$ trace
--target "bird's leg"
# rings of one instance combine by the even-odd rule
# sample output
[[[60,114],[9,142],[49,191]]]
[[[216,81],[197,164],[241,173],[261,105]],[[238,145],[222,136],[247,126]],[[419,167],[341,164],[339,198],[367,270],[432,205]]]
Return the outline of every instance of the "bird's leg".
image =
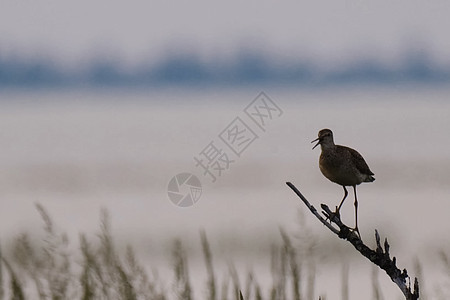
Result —
[[[344,201],[346,198],[348,194],[348,192],[345,186],[343,186],[344,192],[344,196],[339,205],[336,209],[336,212],[335,212],[338,216],[342,205],[343,205]]]
[[[353,185],[354,194],[355,200],[354,204],[355,208],[355,226],[354,231],[356,231],[357,232],[359,237],[361,237],[360,232],[359,234],[358,221],[358,205],[356,189],[356,185]]]
[[[331,223],[331,221],[334,216],[338,216],[336,217],[340,218],[340,209],[343,204],[343,203],[346,198],[348,194],[348,192],[345,186],[343,186],[344,192],[344,196],[339,205],[340,206],[336,206],[336,208],[335,212],[330,215],[327,219],[329,219]]]

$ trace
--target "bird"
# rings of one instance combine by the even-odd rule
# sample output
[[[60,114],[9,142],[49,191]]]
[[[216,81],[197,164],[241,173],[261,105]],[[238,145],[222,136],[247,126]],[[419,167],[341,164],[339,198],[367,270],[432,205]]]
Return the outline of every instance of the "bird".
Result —
[[[371,182],[375,181],[374,174],[369,167],[360,153],[353,149],[345,146],[334,144],[333,133],[330,129],[321,129],[318,134],[318,138],[312,141],[311,143],[317,142],[312,149],[315,149],[319,144],[321,147],[321,154],[319,160],[319,167],[321,172],[326,178],[335,183],[342,186],[344,190],[344,196],[334,214],[339,215],[340,210],[348,194],[346,187],[348,186],[352,186],[354,191],[355,223],[355,227],[353,230],[360,236],[358,225],[358,204],[356,186],[364,182]]]

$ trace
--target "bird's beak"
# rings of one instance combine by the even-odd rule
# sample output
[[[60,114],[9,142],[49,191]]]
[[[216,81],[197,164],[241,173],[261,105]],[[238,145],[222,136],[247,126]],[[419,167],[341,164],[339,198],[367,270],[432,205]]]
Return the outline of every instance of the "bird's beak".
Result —
[[[316,143],[312,149],[314,149],[319,145],[321,141],[320,142],[320,138],[318,138],[310,142],[313,143],[317,141],[318,141],[317,144]]]

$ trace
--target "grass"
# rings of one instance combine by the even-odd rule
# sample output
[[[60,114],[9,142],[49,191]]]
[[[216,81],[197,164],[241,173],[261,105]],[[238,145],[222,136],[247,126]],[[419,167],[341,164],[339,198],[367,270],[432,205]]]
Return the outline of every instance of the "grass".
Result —
[[[261,286],[252,270],[241,274],[233,263],[229,263],[228,269],[224,276],[218,276],[218,271],[214,264],[214,255],[205,231],[200,231],[200,244],[204,262],[205,282],[200,284],[205,288],[200,291],[194,291],[194,286],[199,287],[198,278],[191,277],[187,253],[181,239],[174,239],[171,248],[170,256],[172,276],[170,283],[162,281],[156,273],[148,273],[145,267],[137,258],[132,247],[128,246],[125,251],[118,251],[111,233],[110,218],[106,210],[102,210],[100,216],[100,227],[95,240],[91,240],[84,234],[80,234],[77,249],[70,248],[67,234],[58,232],[51,218],[43,206],[37,204],[36,207],[43,221],[44,237],[38,240],[26,233],[21,234],[15,238],[6,256],[0,249],[0,299],[80,299],[84,300],[97,299],[131,299],[169,300],[173,299],[188,300],[200,299],[213,300],[283,300],[326,299],[326,295],[316,296],[316,270],[317,258],[313,255],[316,248],[316,238],[304,223],[300,223],[301,231],[292,237],[284,229],[280,228],[280,241],[272,245],[270,261],[266,264],[270,267],[272,279],[269,285]],[[344,261],[341,276],[342,296],[333,298],[349,299],[349,274],[348,263]],[[372,299],[384,299],[377,278],[377,269],[372,271],[372,282],[373,286]],[[450,259],[443,251],[441,255],[444,267],[450,268]],[[445,299],[448,290],[440,289],[440,299]],[[416,269],[421,270],[420,262],[416,260]]]

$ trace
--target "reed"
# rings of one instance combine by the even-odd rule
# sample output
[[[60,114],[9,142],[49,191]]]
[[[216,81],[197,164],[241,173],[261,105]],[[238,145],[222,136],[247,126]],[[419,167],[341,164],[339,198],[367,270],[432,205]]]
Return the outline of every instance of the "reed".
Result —
[[[101,210],[99,231],[93,239],[84,234],[80,234],[77,247],[72,247],[66,234],[58,230],[49,214],[42,205],[37,204],[36,208],[43,222],[44,234],[41,239],[26,233],[18,235],[9,247],[9,255],[5,255],[4,246],[0,249],[0,300],[7,299],[61,299],[104,300],[108,299],[133,300],[137,299],[154,300],[169,300],[173,299],[186,300],[204,299],[213,300],[243,299],[248,300],[311,300],[318,299],[315,295],[315,280],[316,264],[315,249],[316,239],[301,219],[300,233],[293,235],[280,228],[280,240],[272,245],[270,258],[266,264],[272,273],[272,283],[268,286],[261,285],[251,269],[244,273],[230,261],[228,265],[228,272],[217,271],[213,255],[216,250],[210,244],[205,231],[200,231],[199,244],[203,255],[206,277],[204,284],[206,290],[195,292],[193,286],[199,286],[198,278],[193,278],[189,269],[189,256],[181,239],[174,239],[171,248],[170,257],[173,279],[171,284],[159,278],[157,271],[148,272],[148,268],[138,260],[132,246],[127,246],[123,252],[117,248],[112,234],[110,217],[106,209]],[[349,270],[346,262],[342,270],[342,299],[348,299],[349,279]],[[383,299],[376,277],[376,273],[372,273],[374,299]],[[450,275],[450,258],[442,251],[441,256],[443,264]],[[417,273],[422,274],[422,267],[417,259],[416,264]],[[217,274],[225,274],[218,281]],[[325,299],[326,295],[322,293],[319,299]]]

